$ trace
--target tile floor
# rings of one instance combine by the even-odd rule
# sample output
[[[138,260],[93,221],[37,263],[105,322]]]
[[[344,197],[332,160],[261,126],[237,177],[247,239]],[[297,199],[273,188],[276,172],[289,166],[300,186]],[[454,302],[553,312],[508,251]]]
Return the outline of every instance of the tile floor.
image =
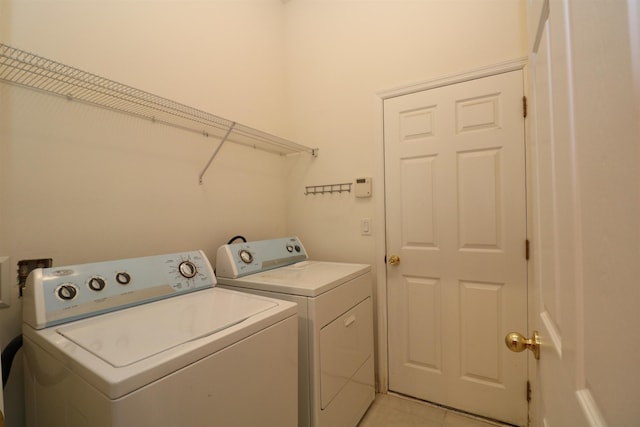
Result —
[[[509,427],[505,425],[476,418],[432,405],[400,396],[385,394],[376,394],[375,400],[357,427],[497,427]]]

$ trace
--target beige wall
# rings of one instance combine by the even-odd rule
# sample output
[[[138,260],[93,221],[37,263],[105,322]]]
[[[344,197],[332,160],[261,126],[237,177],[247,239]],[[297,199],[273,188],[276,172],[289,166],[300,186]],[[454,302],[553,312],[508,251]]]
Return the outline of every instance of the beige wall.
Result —
[[[126,1],[96,0],[2,0],[2,36],[14,46],[189,105],[267,131],[280,132],[283,124],[284,81],[283,6],[279,0]]]
[[[199,186],[198,177],[217,143],[198,135],[0,83],[0,256],[10,255],[13,263],[23,258],[53,257],[55,266],[198,249],[213,257],[216,248],[238,233],[253,239],[277,237],[286,234],[285,160],[281,157],[231,144],[224,146]],[[0,1],[1,42],[65,63],[242,123],[280,134],[284,123],[283,4],[278,0],[226,1]],[[20,332],[21,310],[16,289],[11,308],[0,310],[0,345],[4,346]],[[22,417],[19,384],[12,384],[5,395],[8,425],[20,426]],[[19,363],[13,373],[21,373]]]
[[[376,105],[376,92],[526,55],[524,0],[424,0],[420,1],[298,0],[120,1],[62,1],[0,0],[0,41],[112,79],[321,149],[318,159],[305,154],[287,159],[234,145],[225,146],[206,175],[204,185],[198,185],[198,176],[215,146],[214,140],[6,85],[0,85],[0,256],[10,255],[13,262],[23,258],[50,257],[59,265],[203,248],[210,256],[235,233],[256,239],[299,234],[313,258],[373,263],[375,233],[382,229],[375,221],[376,198],[357,199],[351,194],[327,196],[303,196],[305,185],[351,182],[358,176],[374,176],[374,191],[382,188],[378,172],[380,119]],[[20,332],[21,311],[16,291],[11,309],[0,310],[0,346]],[[7,417],[20,420],[18,392],[10,391]],[[374,218],[373,236],[360,236],[359,218]]]
[[[374,176],[374,192],[382,188],[382,178],[376,165],[382,155],[379,142],[381,127],[380,111],[376,107],[376,93],[526,56],[526,9],[524,0],[426,0],[422,1],[294,0],[286,8],[288,124],[295,139],[320,148],[320,156],[303,167],[301,161],[294,166],[288,189],[288,227],[292,234],[298,234],[314,257],[341,261],[354,260],[373,263],[375,233],[382,230],[377,217],[373,224],[374,236],[360,236],[359,218],[374,218],[376,198],[384,196],[376,192],[373,199],[356,199],[353,195],[303,196],[304,186],[309,185],[351,182],[361,176]]]
[[[337,261],[371,263],[378,274],[384,274],[383,198],[383,174],[382,107],[378,93],[527,56],[526,7],[524,0],[434,0],[414,1],[338,0],[292,0],[286,9],[288,123],[291,136],[297,140],[320,148],[319,158],[289,164],[287,224],[290,233],[300,237],[313,258]],[[353,194],[304,195],[304,186],[349,182],[364,176],[373,177],[373,198],[355,198]],[[361,218],[372,218],[373,235],[360,235]],[[374,275],[374,297],[379,289],[378,278]],[[378,375],[378,382],[385,385],[385,373]],[[375,313],[376,323],[386,317]],[[375,335],[382,340],[384,335]]]

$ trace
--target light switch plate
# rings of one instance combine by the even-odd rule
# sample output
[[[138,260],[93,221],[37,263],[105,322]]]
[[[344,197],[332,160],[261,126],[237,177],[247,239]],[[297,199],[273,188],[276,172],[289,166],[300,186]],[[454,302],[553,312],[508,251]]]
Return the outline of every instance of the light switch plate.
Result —
[[[371,219],[369,218],[361,218],[360,221],[360,229],[361,235],[371,235]]]
[[[11,302],[11,266],[10,259],[7,255],[7,257],[0,257],[0,308],[5,308],[10,306]]]

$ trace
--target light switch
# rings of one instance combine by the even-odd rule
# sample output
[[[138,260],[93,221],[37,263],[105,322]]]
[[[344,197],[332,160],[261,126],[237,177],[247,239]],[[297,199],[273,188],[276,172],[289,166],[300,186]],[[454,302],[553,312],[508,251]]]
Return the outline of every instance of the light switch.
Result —
[[[361,218],[360,221],[360,227],[361,235],[371,235],[371,222],[370,218]]]

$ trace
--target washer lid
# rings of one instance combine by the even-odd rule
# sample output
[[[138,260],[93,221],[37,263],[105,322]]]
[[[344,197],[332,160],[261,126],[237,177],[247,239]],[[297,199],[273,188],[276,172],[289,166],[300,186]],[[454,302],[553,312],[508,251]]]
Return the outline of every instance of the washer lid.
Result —
[[[261,312],[277,306],[274,302],[262,299],[258,299],[239,293],[218,293],[204,299],[199,292],[193,293],[100,316],[57,328],[58,333],[111,365],[115,367],[124,367],[184,343],[210,335],[227,328]]]
[[[369,271],[371,266],[364,264],[358,264],[312,261],[304,261],[295,264],[246,276],[236,279],[217,278],[219,283],[239,287],[297,295],[315,297]]]

